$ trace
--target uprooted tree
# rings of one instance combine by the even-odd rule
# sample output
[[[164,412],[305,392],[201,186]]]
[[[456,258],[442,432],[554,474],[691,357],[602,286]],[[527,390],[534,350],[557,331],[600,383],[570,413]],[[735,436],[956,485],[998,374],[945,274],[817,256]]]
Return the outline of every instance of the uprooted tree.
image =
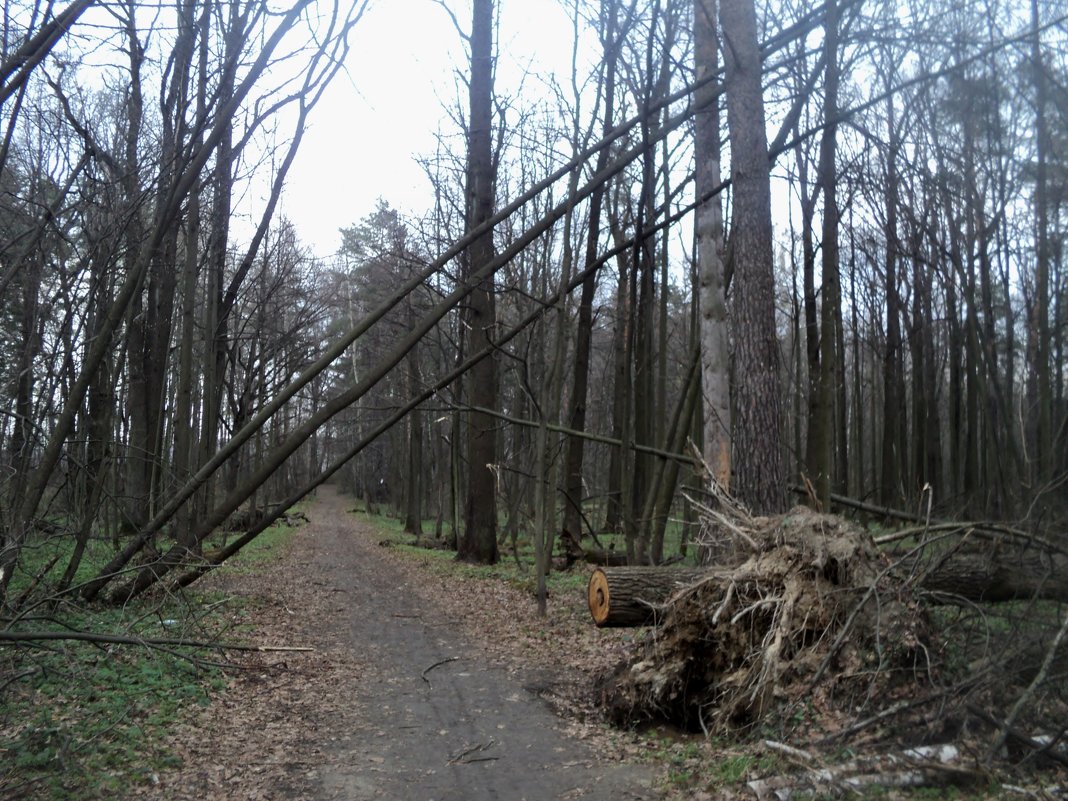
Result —
[[[1067,719],[1065,626],[1050,609],[1035,607],[1043,599],[1068,602],[1068,553],[1054,544],[1002,526],[926,526],[883,537],[884,550],[863,528],[842,518],[799,507],[773,518],[751,518],[738,509],[714,511],[704,506],[705,536],[720,543],[727,537],[735,548],[716,565],[697,569],[609,568],[595,572],[590,583],[590,609],[598,625],[657,625],[653,631],[600,685],[601,700],[611,717],[622,724],[662,719],[709,733],[787,732],[810,741],[901,739],[908,745],[956,738],[968,720],[993,726],[997,743],[1008,739],[1031,756],[1064,737]],[[986,605],[1017,600],[1031,610],[1020,618],[1000,617]],[[1019,733],[1017,722],[1044,737]],[[1015,618],[1019,631],[1005,625]],[[1064,759],[1056,750],[1048,759]]]

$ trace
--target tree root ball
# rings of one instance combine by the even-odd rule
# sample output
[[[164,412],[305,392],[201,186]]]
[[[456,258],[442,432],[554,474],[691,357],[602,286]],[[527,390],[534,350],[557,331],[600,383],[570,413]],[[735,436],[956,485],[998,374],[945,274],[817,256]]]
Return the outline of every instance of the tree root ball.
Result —
[[[741,565],[728,569],[714,569],[674,594],[663,607],[659,624],[637,648],[635,653],[599,682],[600,698],[610,718],[624,726],[657,719],[709,733],[744,730],[757,726],[800,699],[853,707],[869,698],[891,698],[896,687],[928,681],[924,645],[928,630],[924,613],[900,580],[891,575],[888,562],[865,532],[841,519],[799,507],[780,517],[748,521],[755,550]]]

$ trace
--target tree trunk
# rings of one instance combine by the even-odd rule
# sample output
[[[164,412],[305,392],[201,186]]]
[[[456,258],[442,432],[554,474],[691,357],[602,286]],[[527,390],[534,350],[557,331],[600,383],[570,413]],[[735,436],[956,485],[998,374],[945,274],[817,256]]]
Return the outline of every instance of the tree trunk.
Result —
[[[625,257],[621,254],[617,256],[618,280],[617,285],[613,336],[612,437],[622,442],[624,438],[624,427],[626,420],[627,371],[626,366],[629,323],[628,302],[629,292]],[[613,447],[610,455],[607,491],[607,507],[603,529],[607,532],[620,532],[623,526],[622,485],[626,455],[621,447]],[[610,224],[614,243],[618,247],[624,239],[617,215],[612,214]]]
[[[899,194],[897,164],[899,143],[893,96],[886,99],[888,139],[886,172],[885,275],[886,321],[886,345],[883,368],[883,389],[884,393],[881,468],[879,480],[879,497],[886,506],[900,502],[901,494],[904,424],[906,419],[903,410],[903,384],[900,323],[900,302],[898,294],[897,261],[897,223]]]
[[[826,65],[824,112],[825,126],[821,142],[818,181],[823,194],[821,324],[818,418],[815,423],[814,450],[817,461],[815,478],[817,493],[823,508],[829,508],[834,469],[835,391],[841,376],[841,353],[837,352],[840,303],[837,190],[836,185],[836,141],[838,108],[837,97],[839,79],[837,54],[838,34],[838,20],[835,0],[829,0],[826,7],[825,35],[824,46]]]
[[[1028,328],[1028,353],[1030,360],[1028,375],[1028,413],[1027,422],[1034,458],[1032,476],[1036,489],[1052,479],[1052,391],[1050,375],[1049,282],[1052,246],[1049,230],[1048,161],[1052,143],[1047,113],[1047,78],[1042,49],[1038,0],[1031,0],[1032,45],[1031,50],[1032,74],[1035,90],[1035,134],[1036,140],[1035,207],[1036,229],[1034,295],[1029,311]]]
[[[568,419],[570,428],[576,431],[585,431],[586,411],[592,332],[592,309],[597,286],[597,273],[592,273],[583,281],[578,309],[574,364],[574,374]],[[584,440],[581,436],[571,436],[568,441],[565,469],[565,502],[562,529],[582,538],[582,519]],[[604,55],[605,63],[603,125],[603,134],[607,135],[613,126],[616,80],[616,64],[619,44],[616,33],[616,7],[614,1],[603,4],[607,18]],[[598,257],[604,195],[608,187],[602,185],[590,196],[589,219],[586,240],[585,261],[588,268]],[[594,174],[602,172],[608,164],[609,148],[604,148],[598,154]]]
[[[588,603],[591,614],[598,627],[627,627],[647,625],[655,622],[656,614],[655,606],[663,603],[674,592],[715,572],[705,568],[609,567],[596,569],[591,575],[588,585]]]
[[[961,601],[996,603],[1035,598],[1068,603],[1068,554],[1010,546],[996,551],[971,550],[954,552],[937,563],[935,569],[922,577],[920,587],[933,603],[955,603]],[[588,603],[594,622],[600,627],[619,627],[651,625],[656,622],[656,608],[678,590],[703,579],[730,575],[730,568],[712,566],[708,568],[608,567],[595,570],[588,583]]]
[[[423,412],[417,409],[408,415],[408,456],[406,468],[405,511],[404,530],[418,537],[422,537],[423,467]],[[415,396],[421,387],[421,380],[419,368],[418,349],[413,348],[408,357],[408,392],[411,397]],[[317,468],[312,475],[319,472]]]
[[[785,484],[782,447],[781,391],[776,326],[767,140],[761,81],[761,61],[753,0],[723,0],[720,9],[728,83],[727,103],[732,155],[731,171],[734,194],[730,252],[734,253],[732,303],[735,357],[734,476],[734,494],[758,513],[773,513],[785,507]]]
[[[719,194],[701,202],[696,211],[696,253],[698,265],[700,308],[701,366],[704,432],[703,456],[715,479],[725,490],[730,491],[731,471],[731,430],[729,324],[727,315],[725,269],[723,257],[723,225],[721,201]],[[696,166],[695,190],[698,198],[703,198],[721,184],[719,91],[710,80],[695,93],[694,143]],[[700,83],[718,70],[717,0],[694,0],[694,41],[695,79]]]
[[[495,169],[492,152],[493,34],[494,12],[493,0],[474,0],[471,38],[470,117],[468,137],[467,190],[467,230],[471,231],[492,217],[495,198]],[[496,421],[485,413],[473,412],[468,415],[467,446],[468,482],[464,507],[464,530],[458,542],[458,559],[491,565],[498,561],[496,483],[493,471],[496,464]],[[496,314],[493,277],[482,279],[471,295],[466,317],[469,354],[489,348]],[[492,356],[481,361],[470,373],[468,398],[473,406],[494,409],[498,399],[497,363]],[[480,237],[466,251],[465,270],[471,276],[494,259],[493,235],[491,230]]]

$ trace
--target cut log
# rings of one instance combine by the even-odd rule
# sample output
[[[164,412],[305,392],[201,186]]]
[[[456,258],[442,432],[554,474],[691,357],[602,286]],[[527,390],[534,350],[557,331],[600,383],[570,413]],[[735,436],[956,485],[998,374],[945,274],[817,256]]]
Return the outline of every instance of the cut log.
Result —
[[[700,579],[717,573],[716,569],[702,568],[679,568],[643,567],[600,567],[592,573],[588,586],[588,601],[591,614],[598,627],[625,627],[649,625],[655,622],[657,608],[661,605],[676,591]]]

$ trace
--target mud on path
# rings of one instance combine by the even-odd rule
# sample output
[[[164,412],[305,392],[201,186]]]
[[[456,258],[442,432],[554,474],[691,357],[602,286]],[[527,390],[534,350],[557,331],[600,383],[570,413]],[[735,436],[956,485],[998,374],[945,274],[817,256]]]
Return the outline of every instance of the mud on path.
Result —
[[[652,768],[628,762],[601,728],[558,716],[551,707],[573,705],[575,688],[589,679],[574,666],[619,646],[591,628],[577,629],[574,609],[557,610],[546,622],[534,618],[532,598],[495,582],[445,577],[380,546],[374,529],[348,512],[352,500],[325,486],[307,512],[310,522],[298,530],[283,556],[251,574],[213,578],[218,590],[246,597],[252,631],[243,636],[263,644],[315,646],[315,652],[254,655],[232,679],[229,688],[178,733],[174,748],[186,767],[162,776],[152,795],[178,799],[317,799],[433,801],[547,801],[551,799],[647,799],[657,797]]]

